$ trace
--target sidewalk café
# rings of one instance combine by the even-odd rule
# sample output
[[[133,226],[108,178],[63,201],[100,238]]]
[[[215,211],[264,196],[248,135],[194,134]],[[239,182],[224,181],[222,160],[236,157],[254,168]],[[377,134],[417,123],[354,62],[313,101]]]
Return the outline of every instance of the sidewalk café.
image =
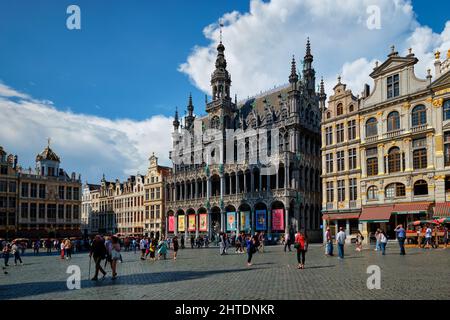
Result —
[[[358,232],[359,228],[359,223],[358,219],[360,215],[360,211],[355,211],[353,212],[349,212],[327,213],[323,215],[324,226],[323,227],[325,231],[327,227],[330,227],[331,234],[334,236],[338,233],[340,227],[343,227],[346,231],[349,236],[354,235]]]
[[[359,221],[367,224],[367,231],[370,239],[373,241],[376,240],[374,236],[377,229],[379,228],[383,230],[387,233],[389,239],[396,239],[396,234],[394,230],[401,223],[406,229],[407,225],[419,220],[431,219],[430,208],[431,202],[409,202],[407,203],[402,203],[378,206],[369,206],[363,207],[361,216],[360,216]]]

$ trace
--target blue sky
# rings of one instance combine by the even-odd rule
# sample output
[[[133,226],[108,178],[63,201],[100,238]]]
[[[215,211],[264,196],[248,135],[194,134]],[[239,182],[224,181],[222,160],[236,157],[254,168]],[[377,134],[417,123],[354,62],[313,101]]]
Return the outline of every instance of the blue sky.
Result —
[[[98,115],[110,118],[124,118],[141,119],[160,113],[171,115],[175,105],[185,106],[190,90],[199,101],[204,101],[203,94],[190,83],[188,77],[177,71],[178,65],[184,61],[194,46],[207,43],[201,32],[206,25],[215,21],[225,12],[235,10],[248,10],[248,2],[239,0],[215,1],[206,0],[184,1],[136,1],[82,0],[72,1],[57,0],[31,1],[17,0],[13,1],[0,1],[0,30],[3,44],[0,53],[0,79],[5,83],[36,98],[50,100],[60,107],[69,108],[73,111]],[[66,28],[66,9],[72,3],[81,7],[82,27],[81,31],[71,31]]]
[[[124,179],[126,175],[145,172],[149,155],[155,151],[163,164],[170,165],[168,158],[172,117],[176,105],[184,113],[189,93],[192,92],[197,113],[204,114],[204,94],[209,91],[209,77],[213,67],[218,34],[217,27],[208,27],[223,17],[225,21],[224,34],[225,52],[233,82],[232,91],[241,98],[287,82],[292,54],[301,59],[307,36],[311,37],[317,77],[324,77],[327,88],[333,88],[338,74],[358,94],[377,60],[384,61],[391,45],[395,44],[402,54],[411,46],[421,61],[416,71],[422,76],[433,63],[433,52],[439,48],[443,53],[450,49],[450,1],[412,1],[412,13],[407,0],[345,0],[347,8],[337,1],[289,0],[221,0],[160,1],[136,0],[67,0],[14,1],[0,0],[0,144],[9,152],[19,155],[19,161],[24,167],[33,166],[35,156],[45,145],[48,137],[52,138],[52,145],[63,160],[63,167],[80,173],[91,181],[98,181],[104,172],[110,179]],[[381,7],[382,29],[370,31],[365,27],[366,7],[374,3]],[[66,29],[67,7],[76,3],[81,9],[81,30]]]
[[[204,99],[204,94],[189,81],[188,77],[177,70],[179,64],[184,62],[194,46],[208,44],[201,31],[205,26],[216,21],[223,13],[235,10],[245,13],[249,8],[249,2],[241,0],[213,1],[209,0],[173,1],[144,1],[74,0],[9,1],[1,0],[0,5],[0,30],[3,44],[0,53],[0,80],[12,87],[39,99],[52,100],[59,108],[111,118],[143,119],[155,114],[172,115],[175,106],[184,107],[190,91],[199,105]],[[412,2],[420,23],[430,26],[436,32],[441,32],[448,18],[443,12],[450,12],[450,3],[446,1],[428,1],[418,0]],[[70,31],[65,27],[66,9],[69,4],[80,5],[82,16],[82,31]]]

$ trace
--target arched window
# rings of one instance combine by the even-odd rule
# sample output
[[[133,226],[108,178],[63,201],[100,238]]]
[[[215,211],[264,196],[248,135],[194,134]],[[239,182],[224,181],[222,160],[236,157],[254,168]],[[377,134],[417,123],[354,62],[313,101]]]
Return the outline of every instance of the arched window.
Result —
[[[329,119],[331,118],[331,112],[327,112],[326,116],[328,120]]]
[[[401,169],[401,157],[400,150],[398,147],[394,147],[390,149],[388,155],[388,165],[389,173],[395,172],[399,172]]]
[[[422,180],[419,180],[415,182],[414,187],[414,195],[417,196],[424,195],[428,195],[428,186],[426,181]]]
[[[404,197],[405,195],[405,188],[404,184],[400,183],[393,183],[386,186],[385,191],[385,198],[388,199],[392,199],[396,197]]]
[[[426,124],[427,120],[426,119],[426,107],[423,105],[419,105],[415,107],[414,107],[412,111],[412,125],[413,127]]]
[[[446,100],[444,103],[443,108],[444,116],[444,120],[450,120],[450,100]]]
[[[371,118],[367,120],[366,125],[366,137],[370,137],[378,135],[377,130],[377,122],[376,118]]]
[[[367,191],[367,199],[370,200],[378,200],[378,188],[375,186],[370,186]]]
[[[336,115],[339,116],[343,114],[343,104],[341,103],[339,103],[336,108]]]
[[[398,112],[396,111],[394,111],[390,113],[387,118],[387,131],[392,131],[400,129],[400,117]]]
[[[349,106],[349,112],[353,112],[354,111],[354,107],[353,104]]]

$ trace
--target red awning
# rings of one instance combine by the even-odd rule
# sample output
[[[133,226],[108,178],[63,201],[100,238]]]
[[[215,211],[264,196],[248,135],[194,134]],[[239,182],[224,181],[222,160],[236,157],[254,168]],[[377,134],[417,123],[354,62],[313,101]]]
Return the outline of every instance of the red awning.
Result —
[[[347,212],[349,213],[344,213],[328,214],[324,214],[323,216],[323,220],[341,220],[354,219],[358,219],[360,214],[359,212]]]
[[[369,222],[388,222],[389,220],[394,207],[393,205],[389,205],[387,206],[365,207],[363,207],[361,216],[359,218],[360,221]]]
[[[450,217],[450,202],[445,202],[441,203],[436,203],[434,210],[434,217]]]
[[[395,204],[392,213],[397,214],[415,214],[425,212],[425,214],[428,210],[431,204],[431,202],[410,202],[408,203],[401,203]]]

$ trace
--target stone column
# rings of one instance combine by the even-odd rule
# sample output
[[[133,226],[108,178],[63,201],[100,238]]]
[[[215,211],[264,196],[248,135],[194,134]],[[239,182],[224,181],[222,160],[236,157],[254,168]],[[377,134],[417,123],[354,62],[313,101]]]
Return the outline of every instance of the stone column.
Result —
[[[267,234],[269,238],[271,238],[272,232],[271,224],[272,220],[272,213],[271,209],[268,209],[267,212]]]
[[[378,175],[385,174],[384,169],[385,160],[384,155],[384,144],[379,144],[377,145],[378,149],[377,151],[378,155]],[[389,169],[385,170],[388,171],[388,170]]]
[[[188,217],[187,212],[185,212],[184,217],[185,221],[184,226],[185,224],[185,239],[187,239],[189,235],[188,230]]]
[[[174,213],[174,235],[177,236],[178,234],[178,214],[176,213]]]
[[[253,208],[251,208],[251,234],[254,234],[255,232],[255,209]]]
[[[235,193],[236,195],[239,194],[239,179],[238,172],[236,172],[236,178],[235,176],[236,184]]]
[[[405,166],[404,171],[409,172],[413,171],[413,165],[411,159],[411,138],[406,138],[402,141],[404,141],[404,148],[405,162]],[[430,159],[429,157],[428,159]]]
[[[195,235],[196,233],[196,238],[200,237],[199,236],[199,215],[197,212],[195,215],[196,230]]]

